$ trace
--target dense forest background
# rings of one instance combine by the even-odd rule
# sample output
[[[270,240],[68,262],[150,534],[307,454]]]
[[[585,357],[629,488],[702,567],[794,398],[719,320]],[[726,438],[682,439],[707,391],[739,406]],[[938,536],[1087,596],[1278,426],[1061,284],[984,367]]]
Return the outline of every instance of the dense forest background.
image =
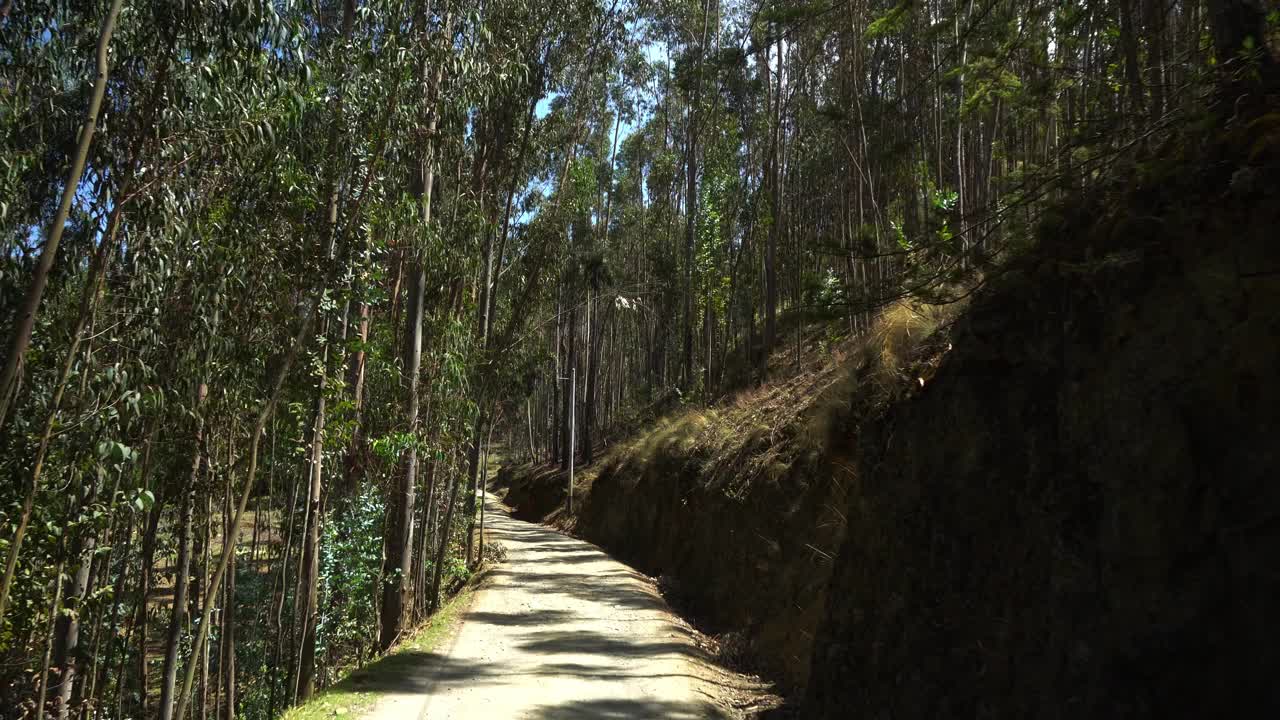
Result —
[[[1176,130],[1262,118],[1278,74],[1273,50],[1280,12],[1257,0],[652,0],[329,2],[106,0],[80,3],[4,1],[0,8],[0,324],[4,328],[0,394],[0,708],[13,717],[274,717],[388,647],[434,610],[481,562],[473,531],[486,450],[588,465],[601,447],[670,407],[710,403],[766,376],[770,353],[796,345],[807,322],[824,319],[836,339],[866,331],[881,308],[900,299],[954,303],[992,279],[1074,193],[1099,192],[1159,161],[1161,143]]]

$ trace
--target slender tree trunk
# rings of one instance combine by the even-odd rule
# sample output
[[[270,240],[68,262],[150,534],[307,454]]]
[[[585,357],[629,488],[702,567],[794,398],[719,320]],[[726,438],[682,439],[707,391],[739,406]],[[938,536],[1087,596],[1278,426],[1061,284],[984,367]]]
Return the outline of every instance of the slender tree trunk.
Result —
[[[308,494],[308,517],[301,568],[303,578],[302,585],[305,595],[302,614],[301,651],[297,675],[298,679],[297,702],[304,702],[315,693],[315,665],[316,627],[319,613],[318,600],[320,538],[323,455],[323,441],[325,430],[326,398],[325,379],[323,370],[318,385],[310,451]],[[322,350],[320,361],[323,367],[327,362],[327,346]]]
[[[771,102],[771,116],[770,128],[772,135],[768,165],[769,200],[771,213],[764,262],[765,288],[765,316],[764,341],[759,360],[761,379],[767,371],[768,356],[777,340],[777,302],[778,294],[777,271],[777,249],[781,224],[781,203],[780,142],[782,109],[782,45],[780,39],[777,43],[777,54],[776,83],[765,83],[774,89],[769,94]],[[769,71],[767,63],[764,69],[767,82]]]
[[[682,333],[681,386],[687,390],[693,381],[693,373],[694,333],[693,329],[694,259],[696,236],[697,196],[697,145],[696,112],[693,108],[700,101],[696,93],[691,107],[687,133],[685,178],[686,182],[684,267],[683,278],[683,322]]]
[[[1166,111],[1165,100],[1166,85],[1164,40],[1165,32],[1166,0],[1141,0],[1144,12],[1145,35],[1148,40],[1148,64],[1150,73],[1147,84],[1151,91],[1152,99],[1150,106],[1151,120],[1152,124],[1157,123]],[[1068,99],[1068,111],[1071,106]]]
[[[572,422],[572,413],[576,412],[571,402],[572,393],[567,390],[563,392],[563,410],[561,416],[561,470],[567,470],[570,462],[571,444],[571,437],[570,430]],[[575,336],[576,322],[576,306],[570,294],[568,324],[565,334],[568,343],[564,368],[566,375],[565,382],[573,382],[568,379],[576,365],[576,340]]]
[[[208,386],[202,382],[197,390],[196,403],[196,427],[194,435],[190,476],[182,498],[178,565],[174,585],[172,609],[167,639],[159,705],[159,717],[163,720],[183,717],[181,713],[175,713],[175,690],[179,664],[179,654],[187,605],[187,597],[190,579],[190,563],[192,550],[194,501],[201,463],[204,431],[203,405],[208,393]],[[197,655],[193,654],[187,665],[194,670]]]
[[[90,581],[93,565],[93,550],[98,542],[91,529],[86,536],[77,540],[77,567],[67,594],[67,604],[70,610],[59,617],[54,642],[54,665],[59,668],[58,685],[58,709],[54,716],[61,720],[67,719],[72,705],[72,692],[79,677],[79,664],[81,653],[81,618],[90,589]],[[96,467],[97,477],[92,479],[79,506],[84,507],[92,504],[96,497],[102,471],[101,465]]]
[[[526,406],[528,425],[528,435],[530,458],[531,463],[536,462],[537,456],[534,439],[532,404],[532,397],[526,397]]]
[[[472,554],[475,529],[476,511],[476,495],[478,490],[480,457],[480,446],[484,431],[485,415],[484,410],[479,410],[473,428],[472,439],[468,452],[468,497],[466,502],[467,524],[464,556],[469,567],[473,561]]]
[[[200,598],[202,593],[208,593],[211,575],[211,546],[213,533],[212,522],[213,513],[212,498],[206,494],[203,518],[203,534],[199,544],[202,573],[195,583],[196,590],[193,594],[190,604],[189,617],[195,617],[200,611],[201,605]],[[199,706],[199,713],[204,716],[208,716],[210,686],[209,681],[211,657],[207,643],[202,652],[193,652],[191,661],[198,664],[200,675],[198,688]],[[211,463],[206,462],[206,481],[212,481],[212,472]]]
[[[294,520],[300,484],[296,480],[293,484],[293,492],[286,509],[287,520],[284,535],[285,545],[281,558],[280,572],[278,578],[279,593],[274,611],[274,627],[276,635],[273,658],[273,668],[280,669],[282,665],[281,659],[285,634],[283,622],[284,605],[288,591],[288,570],[293,551]],[[268,717],[275,717],[277,683],[273,678],[268,704]],[[289,681],[293,676],[287,671],[284,677],[286,690],[294,687]],[[292,618],[289,633],[292,634]]]
[[[544,75],[543,65],[539,62],[537,73],[524,123],[518,156],[511,174],[511,181],[508,188],[503,216],[503,220],[495,272],[500,276],[508,240],[514,200],[519,180],[523,177],[525,160],[536,115],[536,108],[543,95]],[[489,306],[488,315],[491,323],[496,314],[497,296],[497,276],[495,276],[489,295]]]
[[[965,167],[966,159],[964,140],[963,106],[966,95],[964,70],[967,63],[967,43],[961,34],[959,13],[957,8],[956,19],[956,42],[959,48],[960,71],[957,78],[958,86],[956,116],[956,142],[955,146],[956,158],[957,212],[962,227],[966,216],[967,187]],[[960,239],[962,250],[968,251],[969,238],[963,235]],[[962,255],[961,266],[967,268],[968,256],[966,252]],[[967,5],[966,20],[972,9],[972,0]],[[922,204],[928,209],[928,201]]]
[[[42,720],[46,711],[48,682],[53,650],[56,625],[57,621],[60,616],[63,588],[62,576],[66,561],[59,560],[55,577],[55,593],[49,607],[48,621],[46,631],[46,642],[41,667],[36,698],[36,720]]]
[[[419,618],[425,618],[429,608],[427,603],[429,577],[428,572],[432,546],[431,542],[435,511],[436,480],[439,462],[434,456],[428,466],[423,503],[423,519],[420,536],[419,551],[419,565],[414,587],[418,595],[415,599],[415,608]],[[429,445],[434,448],[435,435],[433,431]]]
[[[417,466],[417,448],[409,447],[402,455],[402,469],[397,489],[390,504],[392,511],[388,524],[391,531],[388,535],[387,551],[383,571],[383,590],[379,646],[385,650],[395,642],[403,630],[404,612],[412,578],[413,517]],[[402,379],[406,394],[406,418],[411,436],[415,437],[418,424],[418,391],[423,333],[424,289],[425,275],[419,263],[412,272],[406,318],[406,354]],[[429,208],[429,199],[424,202]]]
[[[445,513],[439,534],[439,541],[435,559],[433,577],[430,598],[430,614],[434,614],[439,608],[441,587],[444,561],[451,538],[452,520],[461,478],[461,474],[455,472],[453,479],[449,484],[447,504]]]
[[[584,465],[591,465],[594,460],[594,444],[596,440],[593,430],[596,424],[599,368],[602,342],[604,335],[604,331],[613,315],[613,303],[607,303],[597,329],[592,335],[588,350],[588,364],[582,433],[582,439],[584,458]]]
[[[1135,24],[1136,11],[1134,7],[1135,0],[1122,0],[1119,7],[1120,19],[1120,31],[1119,36],[1124,62],[1124,74],[1129,97],[1129,114],[1132,121],[1144,116],[1144,95],[1138,58],[1138,34]]]
[[[477,322],[477,343],[482,353],[487,352],[491,323],[491,296],[493,281],[493,253],[492,232],[484,231],[483,264]],[[468,465],[470,491],[466,502],[467,532],[465,540],[465,559],[469,566],[472,562],[473,539],[475,524],[476,502],[476,487],[480,454],[479,444],[484,428],[484,413],[482,409],[477,415],[474,425]],[[488,382],[488,367],[482,363],[479,375],[475,382],[475,398],[477,406],[483,406]],[[478,194],[483,197],[483,181]]]
[[[344,491],[349,494],[355,493],[358,482],[357,470],[359,466],[359,457],[364,445],[363,434],[363,408],[366,359],[365,345],[368,341],[370,321],[370,306],[362,300],[359,305],[357,327],[357,335],[358,347],[349,359],[348,371],[346,380],[347,386],[351,390],[354,416],[354,425],[344,464],[345,486]]]
[[[486,443],[483,453],[482,459],[480,484],[481,488],[480,520],[479,531],[479,549],[477,557],[477,564],[482,564],[484,553],[485,505],[487,501],[487,484],[488,478],[487,474],[489,453],[489,449],[491,441],[490,436],[490,443]],[[492,425],[489,433],[492,434]]]
[[[149,629],[148,597],[150,593],[157,533],[163,508],[161,499],[158,495],[149,513],[147,528],[144,534],[140,564],[140,577],[137,595],[135,631],[138,638],[137,651],[137,667],[139,707],[139,717],[148,717],[147,711],[149,690],[147,653]]]
[[[229,472],[223,511],[224,519],[223,547],[231,547],[233,551],[225,581],[225,597],[222,608],[222,636],[220,640],[221,657],[220,670],[222,678],[223,710],[221,716],[222,720],[234,720],[236,705],[236,639],[235,635],[236,619],[236,563],[234,548],[238,540],[231,527],[231,499],[233,491]]]
[[[124,599],[129,565],[127,552],[132,545],[134,531],[132,517],[127,517],[122,520],[124,527],[123,537],[118,537],[118,531],[109,536],[107,541],[110,546],[110,552],[101,572],[104,581],[109,580],[117,549],[125,553],[120,565],[120,571],[112,588],[111,608],[106,622],[114,637],[120,627],[119,614]],[[105,705],[104,699],[97,695],[100,685],[105,693],[107,674],[113,656],[114,642],[109,650],[102,647],[103,635],[101,631],[105,612],[101,608],[96,618],[92,635],[94,642],[92,655],[93,665],[90,676],[90,685],[84,696],[95,700],[98,706]],[[113,498],[119,483],[119,476],[117,476],[116,487],[112,492]]]
[[[551,463],[559,463],[563,469],[567,466],[563,453],[563,439],[561,413],[562,404],[561,395],[561,376],[567,372],[567,364],[563,359],[565,354],[563,337],[564,313],[564,287],[562,283],[559,293],[560,298],[557,304],[556,322],[554,342],[555,354],[550,391],[551,401],[549,412],[551,421],[550,434],[551,441],[550,449]]]
[[[404,452],[403,461],[404,469],[390,503],[391,515],[387,524],[386,549],[382,571],[382,597],[380,615],[379,644],[382,649],[388,649],[402,633],[407,599],[412,587],[412,572],[414,520],[414,500],[417,466],[416,444],[411,444]],[[416,258],[411,267],[406,312],[405,359],[402,369],[402,383],[406,398],[406,423],[409,436],[416,441],[419,423],[418,418],[419,404],[418,395],[424,316],[425,269],[421,258]],[[432,197],[435,175],[434,145],[428,140],[419,159],[418,173],[421,180],[419,191],[422,227],[429,227],[432,220]],[[433,138],[439,118],[431,106],[425,123],[426,137]],[[430,95],[437,92],[443,76],[443,65],[436,71],[426,90]],[[451,19],[445,16],[443,37],[450,37]],[[427,72],[422,68],[424,80]]]

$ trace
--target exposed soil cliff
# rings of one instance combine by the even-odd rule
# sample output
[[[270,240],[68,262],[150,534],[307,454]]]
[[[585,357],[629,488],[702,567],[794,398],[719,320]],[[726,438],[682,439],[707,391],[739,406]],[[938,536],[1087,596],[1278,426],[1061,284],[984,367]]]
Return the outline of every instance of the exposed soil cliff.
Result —
[[[610,454],[582,475],[575,492],[578,505],[575,518],[564,517],[565,476],[557,471],[519,472],[498,481],[511,484],[505,499],[524,518],[549,520],[595,543],[659,580],[666,598],[713,633],[721,634],[721,649],[727,659],[761,671],[791,687],[803,683],[830,573],[830,560],[843,529],[839,510],[844,498],[832,473],[815,470],[824,461],[811,449],[798,456],[769,458],[765,467],[762,454],[773,445],[762,430],[747,438],[734,435],[723,414],[689,413],[663,423],[637,441]],[[747,482],[752,464],[743,454],[756,459],[758,476]],[[738,444],[736,457],[721,444]]]
[[[1280,223],[1280,137],[1242,133],[1238,144],[1167,146],[1166,170],[1147,168],[1121,196],[1077,206],[1069,217],[1052,220],[1039,251],[1019,262],[977,299],[953,332],[953,345],[930,382],[858,428],[845,538],[829,592],[829,616],[819,632],[804,717],[1038,717],[1275,717],[1280,711],[1280,625],[1274,616],[1280,604]]]

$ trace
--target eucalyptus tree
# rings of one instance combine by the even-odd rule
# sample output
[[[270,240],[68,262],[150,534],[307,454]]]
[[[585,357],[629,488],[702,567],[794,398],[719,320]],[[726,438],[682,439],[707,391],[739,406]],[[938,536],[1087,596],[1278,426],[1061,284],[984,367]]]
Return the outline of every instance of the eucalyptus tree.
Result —
[[[15,311],[11,338],[0,375],[0,430],[18,391],[19,372],[27,352],[36,319],[74,199],[79,189],[105,95],[109,72],[109,49],[122,3],[117,1],[111,4],[102,20],[95,52],[93,83],[88,102],[78,133],[77,145],[70,158],[70,164],[57,209],[47,226],[46,239],[34,268],[20,308]],[[9,544],[3,576],[0,580],[0,625],[4,619],[17,562],[29,523],[40,479],[42,458],[36,461],[21,510],[17,528]],[[47,447],[52,424],[50,420],[42,437],[41,445]],[[67,370],[59,387],[65,387]],[[77,327],[76,341],[84,327]],[[54,406],[61,402],[60,389]],[[74,348],[67,356],[74,356]],[[62,684],[69,687],[69,679]]]
[[[419,417],[419,382],[424,331],[426,273],[424,251],[420,240],[409,247],[405,326],[404,358],[401,371],[405,394],[407,437],[402,456],[404,469],[389,505],[393,510],[386,531],[379,643],[387,649],[399,638],[405,623],[406,597],[411,587],[414,528],[414,504],[417,474]],[[432,228],[432,202],[436,169],[435,145],[440,113],[439,104],[444,91],[445,69],[451,63],[454,46],[454,7],[431,8],[432,16],[425,7],[420,7],[414,17],[414,45],[420,54],[417,59],[414,83],[425,101],[417,111],[421,146],[410,151],[410,191],[417,206],[416,231],[419,238],[428,239]]]
[[[288,375],[288,358],[245,350],[289,345],[278,341],[309,324],[317,292],[334,285],[334,262],[314,266],[302,260],[316,246],[291,240],[303,236],[312,191],[337,173],[322,161],[308,168],[304,117],[326,105],[314,87],[302,40],[313,19],[299,12],[284,16],[269,4],[182,10],[165,4],[136,4],[121,13],[114,51],[124,72],[105,92],[101,154],[87,162],[97,190],[77,193],[71,214],[86,216],[77,230],[88,235],[107,217],[87,278],[76,278],[79,261],[68,262],[54,276],[50,292],[85,296],[53,402],[41,411],[46,361],[27,365],[28,413],[21,407],[6,437],[14,459],[26,456],[28,417],[44,413],[50,428],[34,452],[58,479],[70,470],[74,481],[77,434],[63,428],[89,427],[86,409],[127,434],[102,437],[107,425],[87,445],[100,448],[100,464],[137,462],[130,435],[161,439],[163,448],[191,448],[156,460],[141,472],[137,498],[109,472],[75,481],[83,488],[70,505],[37,498],[40,515],[73,539],[28,551],[11,541],[12,557],[36,557],[57,546],[89,548],[102,531],[74,521],[86,512],[116,518],[124,501],[146,504],[171,492],[181,499],[173,524],[158,524],[161,504],[152,511],[140,575],[149,577],[157,527],[172,527],[184,550],[173,602],[160,713],[167,715],[188,698],[200,645],[206,640],[231,556],[225,547],[203,596],[196,652],[188,656],[184,692],[174,689],[185,641],[193,509],[204,504],[192,497],[218,491],[200,481],[211,465],[204,447],[214,433],[233,449],[247,429],[251,470],[265,423]],[[71,37],[50,28],[83,26],[68,10],[28,6],[4,22],[16,50],[49,63],[56,78],[62,58],[43,52]],[[128,544],[120,562],[79,572],[67,600],[92,606],[93,581],[127,588]],[[149,588],[143,582],[129,632],[137,627],[137,704],[147,704],[146,622]],[[70,664],[62,664],[55,707],[59,715],[110,683],[93,678],[76,685]],[[226,537],[236,536],[248,497],[257,486],[250,472],[236,503],[228,503]],[[84,629],[68,618],[57,627],[57,656],[76,657],[75,642]],[[185,466],[190,479],[183,490],[151,480],[147,472],[172,465]],[[5,651],[22,653],[24,628],[39,627],[30,613],[6,635]],[[20,165],[16,185],[37,188],[44,165]],[[264,397],[246,389],[265,362],[273,378]],[[58,419],[62,391],[78,384],[66,417]],[[5,216],[14,235],[24,233],[28,216]],[[189,411],[197,418],[194,431],[183,439],[184,422],[172,422]],[[77,353],[80,336],[97,328],[96,341]],[[125,670],[117,670],[116,705],[122,704]],[[93,638],[116,658],[131,651]],[[257,421],[243,424],[238,415],[257,406]],[[20,93],[10,97],[20,110],[35,97]],[[107,259],[122,269],[102,283]],[[104,367],[116,390],[96,385]],[[23,578],[40,567],[34,559],[18,570]],[[27,62],[19,80],[36,73],[40,64]],[[210,335],[209,317],[225,318]],[[167,60],[178,53],[188,61],[178,66]],[[119,617],[119,595],[109,615]],[[131,532],[138,523],[117,521]],[[154,133],[163,143],[142,142]],[[21,263],[21,252],[5,256]]]
[[[75,196],[78,191],[98,122],[110,71],[109,56],[111,41],[122,4],[121,0],[113,0],[102,19],[95,53],[93,83],[83,121],[79,128],[77,145],[73,153],[56,212],[48,225],[45,242],[29,283],[21,308],[17,311],[9,345],[0,375],[0,429],[17,392],[18,372],[26,353],[39,308]],[[0,619],[2,619],[12,577],[13,560],[6,563],[4,583],[0,587]],[[9,555],[14,556],[20,547],[22,534],[21,529],[14,541]],[[24,507],[24,515],[30,515],[29,507]]]

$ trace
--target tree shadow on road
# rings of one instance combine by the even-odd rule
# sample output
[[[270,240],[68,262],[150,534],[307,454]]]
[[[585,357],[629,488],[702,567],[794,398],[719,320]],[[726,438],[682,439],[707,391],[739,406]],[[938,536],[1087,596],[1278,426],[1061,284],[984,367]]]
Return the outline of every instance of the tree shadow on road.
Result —
[[[639,642],[622,637],[602,634],[594,631],[574,630],[570,631],[542,631],[528,634],[528,639],[519,645],[520,649],[543,654],[599,655],[617,658],[636,658],[668,655],[691,656],[691,645],[684,642]]]
[[[500,667],[459,662],[439,653],[408,650],[386,656],[354,673],[341,683],[355,690],[382,693],[428,693],[438,682],[483,682],[499,673]]]
[[[575,614],[567,611],[551,609],[541,609],[517,613],[479,612],[471,612],[466,615],[466,622],[472,622],[511,627],[520,626],[537,626],[565,622],[573,619]]]
[[[709,703],[678,702],[657,700],[597,699],[585,699],[537,708],[531,717],[561,720],[632,720],[662,718],[669,720],[699,720],[724,717],[723,713]]]
[[[559,572],[537,573],[502,570],[492,572],[493,578],[545,594],[557,594],[610,606],[640,610],[663,611],[667,609],[665,601],[654,591],[628,581],[644,578],[633,571],[612,570],[603,572]]]

